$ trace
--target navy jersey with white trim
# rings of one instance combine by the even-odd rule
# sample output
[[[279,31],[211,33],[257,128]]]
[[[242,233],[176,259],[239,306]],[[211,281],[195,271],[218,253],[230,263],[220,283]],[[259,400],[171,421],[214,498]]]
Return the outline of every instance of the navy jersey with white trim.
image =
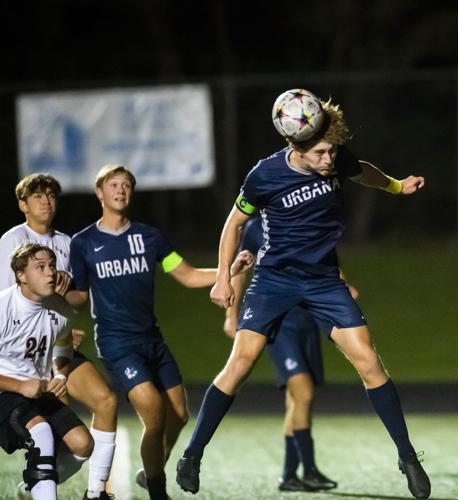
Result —
[[[259,162],[248,174],[243,185],[237,203],[240,210],[246,213],[251,213],[254,207],[260,210],[264,236],[264,242],[258,254],[258,266],[272,267],[292,274],[309,275],[338,274],[338,262],[335,248],[345,229],[342,187],[345,179],[358,175],[362,170],[356,157],[342,145],[338,150],[335,162],[335,174],[325,177],[314,172],[306,173],[294,169],[289,162],[290,149],[286,148]]]
[[[132,221],[127,229],[119,234],[113,234],[99,229],[95,223],[73,236],[70,248],[70,256],[75,290],[90,291],[93,317],[96,323],[97,342],[99,346],[107,341],[127,342],[142,338],[146,335],[160,335],[154,314],[154,284],[156,263],[160,262],[173,252],[173,248],[163,235],[156,228]],[[122,338],[118,335],[119,331],[123,334]]]

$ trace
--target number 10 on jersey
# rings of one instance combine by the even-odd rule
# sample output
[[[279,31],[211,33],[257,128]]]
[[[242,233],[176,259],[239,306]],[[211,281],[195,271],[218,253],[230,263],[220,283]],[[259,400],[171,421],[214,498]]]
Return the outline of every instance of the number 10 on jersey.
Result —
[[[129,243],[130,251],[132,255],[140,254],[144,254],[145,252],[145,248],[143,239],[142,234],[132,234],[134,235],[129,234],[127,238]]]

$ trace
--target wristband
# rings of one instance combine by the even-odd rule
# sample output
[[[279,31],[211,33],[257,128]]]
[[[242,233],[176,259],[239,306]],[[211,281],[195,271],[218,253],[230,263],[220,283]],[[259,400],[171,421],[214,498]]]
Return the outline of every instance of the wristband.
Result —
[[[388,186],[382,188],[383,190],[392,194],[400,194],[402,191],[403,185],[402,187],[402,182],[389,176],[386,176],[389,181],[389,182]]]
[[[57,374],[52,378],[57,379],[58,379],[65,383],[67,381],[67,377],[64,375],[60,373]]]

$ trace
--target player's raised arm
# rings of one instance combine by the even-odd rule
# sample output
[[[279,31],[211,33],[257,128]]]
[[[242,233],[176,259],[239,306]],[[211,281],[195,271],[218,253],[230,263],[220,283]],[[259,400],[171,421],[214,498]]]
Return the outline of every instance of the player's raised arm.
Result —
[[[210,297],[213,302],[220,307],[226,309],[233,304],[234,298],[234,291],[231,285],[231,274],[230,267],[239,244],[241,231],[250,216],[242,212],[235,206],[234,206],[227,219],[221,235],[219,251],[219,261],[216,282],[211,291]]]
[[[173,270],[167,272],[183,285],[189,288],[198,288],[215,285],[217,270],[216,268],[195,268],[182,258],[180,262]],[[254,259],[253,255],[247,251],[243,251],[238,254],[231,267],[231,277],[247,271],[253,265]]]
[[[351,180],[355,182],[366,186],[380,189],[393,194],[400,194],[409,195],[414,193],[423,187],[425,182],[424,178],[420,176],[410,176],[402,180],[395,179],[385,174],[379,169],[370,163],[369,162],[360,160],[361,173],[355,177],[351,177]]]

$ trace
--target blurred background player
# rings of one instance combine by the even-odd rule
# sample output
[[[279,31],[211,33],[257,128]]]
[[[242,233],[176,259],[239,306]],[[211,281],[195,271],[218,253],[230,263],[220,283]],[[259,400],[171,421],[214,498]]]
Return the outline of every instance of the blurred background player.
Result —
[[[262,160],[248,173],[240,194],[224,226],[221,238],[217,281],[211,292],[211,301],[225,309],[232,305],[234,297],[229,270],[229,265],[238,247],[240,233],[248,219],[259,209],[263,220],[264,244],[258,254],[256,270],[239,315],[238,330],[231,353],[224,368],[217,376],[204,397],[192,438],[177,465],[177,483],[186,491],[197,492],[199,488],[200,461],[204,450],[233,401],[236,391],[248,376],[270,338],[274,337],[277,326],[288,311],[298,305],[304,306],[317,321],[327,324],[330,337],[353,365],[362,379],[371,403],[388,431],[398,450],[400,470],[407,475],[409,491],[417,498],[429,498],[431,485],[411,443],[395,385],[389,378],[374,348],[365,319],[340,276],[336,247],[345,230],[342,186],[347,178],[364,185],[397,194],[411,195],[424,186],[424,177],[410,176],[401,181],[391,178],[366,161],[359,161],[344,145],[351,137],[339,106],[320,101],[314,112],[323,113],[322,126],[310,137],[295,141],[287,138],[287,147]],[[300,88],[285,92],[298,101],[294,107],[301,109],[304,100],[316,97]],[[306,127],[311,117],[303,115],[301,123]],[[282,115],[281,110],[274,109],[275,119]]]
[[[59,398],[66,393],[66,378],[72,353],[72,335],[63,333],[68,320],[56,311],[50,311],[42,302],[56,291],[56,256],[50,248],[36,243],[25,243],[17,248],[10,258],[11,266],[18,283],[0,293],[0,444],[8,454],[23,447],[28,440],[23,482],[18,486],[17,497],[21,499],[55,500],[57,477],[61,483],[75,473],[89,457],[93,448],[93,440],[85,425]],[[67,335],[62,345],[54,347],[56,338]]]
[[[276,368],[280,387],[285,390],[284,438],[285,442],[283,474],[279,481],[279,490],[284,491],[312,491],[334,489],[338,484],[324,475],[318,469],[315,462],[314,441],[311,434],[314,387],[323,383],[324,375],[319,326],[313,318],[304,308],[295,307],[286,314],[278,330],[274,343],[267,345],[267,350]],[[237,330],[237,317],[245,288],[246,274],[240,274],[231,279],[235,295],[233,305],[227,309],[224,330],[229,337],[234,338]],[[239,249],[249,250],[254,256],[263,245],[263,230],[260,216],[249,220],[244,228]],[[304,473],[302,479],[298,478],[296,472],[301,462]],[[357,298],[358,292],[354,287],[348,286],[353,298]]]
[[[53,250],[56,255],[57,278],[56,293],[63,296],[71,284],[70,257],[70,237],[52,228],[57,208],[57,199],[61,192],[61,187],[58,181],[50,175],[36,173],[25,177],[17,185],[15,190],[19,208],[24,214],[26,219],[24,223],[12,228],[4,234],[0,240],[0,291],[15,283],[14,274],[8,265],[12,253],[17,246],[25,242],[35,242],[47,246]],[[68,394],[88,408],[92,414],[91,432],[95,444],[93,453],[89,461],[89,472],[87,498],[95,498],[106,499],[110,497],[105,490],[113,459],[115,447],[116,413],[117,401],[115,393],[110,390],[102,375],[83,354],[75,349],[67,382]],[[51,297],[46,300],[47,307],[54,307],[55,300]],[[75,331],[75,339],[77,340],[82,331]]]
[[[133,196],[136,180],[130,171],[120,165],[107,165],[100,170],[96,179],[96,194],[102,205],[102,218],[72,238],[70,253],[75,289],[68,292],[66,298],[74,306],[79,307],[87,301],[90,292],[98,353],[116,385],[134,407],[144,427],[140,450],[145,472],[139,471],[138,482],[148,489],[151,499],[162,500],[167,498],[164,465],[177,438],[188,418],[186,397],[179,369],[160,332],[154,312],[154,285],[156,264],[160,263],[163,270],[185,286],[190,288],[211,286],[216,280],[216,269],[195,269],[179,256],[157,228],[129,220],[127,213]],[[233,266],[234,273],[252,262],[251,256],[246,252],[239,256]]]

